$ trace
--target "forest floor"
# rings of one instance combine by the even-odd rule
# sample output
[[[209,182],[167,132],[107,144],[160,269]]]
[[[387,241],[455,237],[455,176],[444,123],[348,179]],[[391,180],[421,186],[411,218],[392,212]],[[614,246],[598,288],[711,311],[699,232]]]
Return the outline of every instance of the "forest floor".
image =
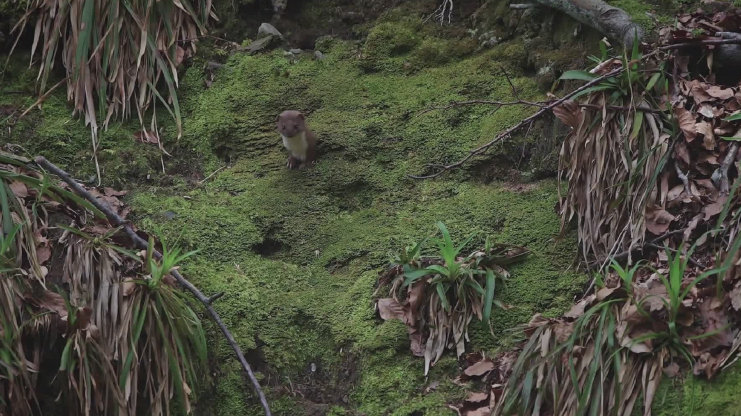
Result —
[[[207,294],[226,292],[215,306],[258,371],[275,415],[450,415],[446,405],[464,397],[467,389],[453,382],[460,366],[451,351],[424,378],[424,361],[411,355],[405,326],[401,322],[380,320],[373,311],[376,282],[394,252],[435,233],[435,221],[443,221],[459,241],[476,231],[475,245],[486,240],[525,246],[533,252],[527,260],[510,268],[512,278],[495,296],[511,309],[494,311],[491,330],[474,320],[468,350],[492,353],[512,345],[519,335],[509,330],[528,321],[535,312],[558,317],[582,294],[589,277],[575,270],[577,256],[575,232],[561,233],[556,207],[558,192],[553,173],[558,146],[547,124],[494,150],[489,158],[436,180],[418,181],[406,176],[423,172],[425,164],[455,160],[533,112],[521,107],[466,106],[424,111],[456,100],[512,100],[514,87],[520,100],[539,100],[545,92],[528,68],[527,45],[517,38],[480,51],[469,36],[451,36],[403,10],[391,10],[370,26],[364,43],[328,38],[316,42],[323,60],[311,53],[287,56],[282,49],[255,55],[224,52],[212,44],[193,60],[181,76],[180,94],[184,120],[184,137],[164,142],[174,157],[164,159],[165,174],[155,145],[136,142],[137,122],[115,123],[101,135],[100,158],[104,185],[129,190],[127,201],[133,210],[130,218],[141,228],[160,236],[169,243],[200,251],[183,266],[182,273]],[[93,173],[88,129],[70,114],[63,90],[55,92],[43,105],[0,135],[0,141],[22,145],[29,154],[41,154],[87,181]],[[244,382],[231,350],[208,321],[211,371],[205,379],[195,413],[225,415],[261,414]],[[736,371],[711,384],[694,381],[662,389],[655,406],[669,414],[733,414],[739,404],[728,389],[738,385]],[[286,153],[274,128],[275,115],[288,108],[302,110],[320,141],[318,163],[309,169],[292,171],[285,168]],[[35,69],[26,69],[27,56],[15,55],[0,90],[0,115],[31,103]],[[209,60],[219,60],[225,65],[214,72],[213,83],[203,65]],[[174,125],[162,111],[163,137],[174,137]]]

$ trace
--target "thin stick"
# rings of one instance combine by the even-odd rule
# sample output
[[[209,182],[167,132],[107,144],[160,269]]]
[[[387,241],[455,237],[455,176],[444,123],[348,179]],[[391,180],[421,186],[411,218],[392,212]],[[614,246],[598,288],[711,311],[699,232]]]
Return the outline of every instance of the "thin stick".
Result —
[[[707,39],[693,42],[689,42],[666,45],[659,47],[658,50],[682,49],[685,48],[701,46],[714,45],[737,44],[741,44],[741,39]]]
[[[516,131],[533,122],[537,119],[580,92],[585,90],[599,83],[608,78],[618,75],[624,71],[624,67],[620,67],[590,81],[560,99],[554,101],[543,107],[535,113],[501,133],[489,142],[470,151],[468,155],[456,162],[451,164],[445,165],[437,172],[429,175],[407,175],[415,179],[427,179],[437,177],[448,171],[459,167],[474,156],[482,153],[494,145],[502,141]]]
[[[172,270],[171,273],[179,283],[204,305],[209,314],[219,327],[228,342],[234,351],[242,366],[252,383],[255,390],[258,395],[266,416],[272,416],[270,409],[264,394],[250,366],[247,362],[239,346],[231,333],[211,305],[211,301],[219,297],[210,298],[204,295],[200,290],[187,280],[176,270]],[[65,182],[77,193],[89,201],[98,209],[105,214],[108,220],[116,227],[122,227],[134,244],[141,249],[148,249],[148,242],[135,233],[130,223],[119,216],[106,204],[93,196],[79,184],[67,173],[40,155],[33,160],[36,164],[60,177]],[[157,259],[161,258],[162,254],[156,248],[153,253]]]
[[[720,176],[719,180],[720,184],[720,193],[723,195],[728,195],[730,190],[729,182],[728,173],[729,168],[735,160],[737,155],[738,149],[738,143],[734,142],[730,147],[719,169]]]
[[[206,181],[212,177],[217,173],[225,168],[227,166],[222,166],[210,174],[198,183],[199,186],[206,182]]]

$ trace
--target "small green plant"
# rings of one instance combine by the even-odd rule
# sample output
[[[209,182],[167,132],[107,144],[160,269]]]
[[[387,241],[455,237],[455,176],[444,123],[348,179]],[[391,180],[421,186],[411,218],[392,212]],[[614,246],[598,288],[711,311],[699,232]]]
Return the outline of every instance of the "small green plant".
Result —
[[[166,277],[183,261],[196,252],[182,253],[179,248],[170,249],[163,243],[162,256],[157,260],[154,255],[154,240],[150,238],[144,261],[144,270],[147,274],[134,281],[135,285],[129,297],[131,310],[131,343],[120,374],[119,385],[122,390],[128,385],[141,386],[143,381],[145,387],[140,393],[144,393],[149,401],[154,413],[170,413],[170,398],[167,392],[173,391],[177,402],[186,409],[190,409],[191,386],[196,385],[201,379],[197,372],[198,368],[204,365],[206,358],[206,345],[205,334],[198,317],[185,301],[183,294],[170,284],[166,283]],[[165,388],[151,389],[149,381],[137,378],[142,371],[131,372],[135,357],[147,357],[147,370],[156,380],[155,384]],[[128,409],[135,412],[135,408]]]
[[[650,332],[634,340],[632,345],[650,340],[656,343],[655,349],[666,347],[670,351],[681,356],[690,364],[694,361],[686,345],[686,339],[697,339],[710,336],[726,328],[723,328],[704,334],[687,337],[680,332],[679,315],[684,308],[684,303],[693,288],[706,279],[715,275],[721,275],[732,265],[728,260],[719,267],[711,268],[699,274],[688,284],[684,284],[685,277],[688,263],[696,247],[695,243],[685,254],[680,250],[670,250],[667,246],[665,249],[668,260],[668,269],[666,274],[656,272],[666,291],[666,297],[654,295],[648,296],[638,301],[637,306],[639,311],[650,320],[650,313],[645,309],[645,304],[653,299],[659,299],[666,309],[667,313],[666,322],[666,331],[658,331]],[[707,235],[715,230],[711,230],[704,235]]]
[[[389,271],[394,279],[391,286],[392,299],[378,300],[383,316],[392,316],[404,320],[410,327],[410,333],[417,334],[428,333],[424,354],[426,375],[430,365],[435,363],[449,344],[455,345],[459,357],[465,350],[465,342],[470,321],[475,315],[481,322],[490,323],[492,306],[505,307],[495,297],[497,284],[506,280],[510,275],[502,266],[524,259],[530,252],[522,247],[494,244],[487,240],[483,250],[476,250],[464,257],[463,252],[477,234],[472,235],[456,244],[444,223],[436,222],[441,237],[430,240],[438,247],[434,254],[421,256],[423,245],[427,240],[406,247],[392,259],[394,267]],[[409,308],[408,316],[402,317],[384,309],[399,302],[400,298],[405,298],[402,308]]]

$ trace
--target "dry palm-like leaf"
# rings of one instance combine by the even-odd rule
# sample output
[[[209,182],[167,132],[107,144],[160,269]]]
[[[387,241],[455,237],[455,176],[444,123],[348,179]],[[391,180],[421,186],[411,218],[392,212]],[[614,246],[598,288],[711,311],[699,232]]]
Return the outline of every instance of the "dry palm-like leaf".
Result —
[[[205,337],[198,318],[181,297],[176,287],[170,286],[166,274],[184,258],[177,250],[166,253],[161,263],[149,257],[143,259],[120,244],[118,230],[100,220],[102,214],[88,202],[53,182],[44,173],[28,169],[26,160],[0,152],[0,361],[0,414],[31,414],[39,411],[36,396],[64,397],[66,406],[62,411],[69,415],[137,414],[137,409],[146,408],[154,415],[172,414],[175,401],[188,411],[193,396],[191,389],[198,381],[196,370],[205,361]],[[55,391],[37,384],[39,373],[45,371],[42,362],[60,362]],[[123,214],[126,210],[118,199],[123,193],[106,188],[96,196]],[[156,270],[160,275],[155,286],[151,277]]]
[[[31,415],[36,406],[36,398],[30,370],[37,368],[26,357],[21,337],[21,312],[16,301],[20,291],[19,281],[11,271],[0,272],[0,414],[5,409],[13,409],[14,413],[21,416]]]
[[[586,102],[588,113],[581,117],[561,115],[560,119],[572,122],[580,120],[564,142],[560,156],[560,181],[568,183],[568,192],[562,197],[561,210],[562,221],[564,226],[576,216],[579,239],[585,256],[604,260],[609,254],[624,251],[641,244],[644,240],[646,228],[654,225],[645,216],[648,206],[659,205],[657,190],[657,175],[664,165],[670,145],[670,135],[664,132],[664,122],[657,114],[641,110],[648,107],[647,101],[632,103],[633,97],[642,95],[640,90],[624,96],[615,92],[620,90],[619,80],[613,79],[609,84],[588,96]],[[632,88],[637,89],[640,83],[634,82]],[[572,105],[572,111],[583,111]]]
[[[156,102],[160,103],[175,119],[179,138],[182,131],[181,115],[176,92],[178,85],[177,65],[196,51],[195,40],[205,32],[205,24],[214,17],[211,0],[142,0],[132,1],[78,0],[66,1],[29,0],[26,12],[14,28],[20,34],[27,25],[34,25],[32,56],[40,56],[38,78],[40,91],[44,92],[53,66],[60,55],[67,74],[67,98],[74,103],[74,112],[82,114],[92,133],[93,155],[97,152],[99,122],[106,128],[113,117],[128,118],[134,111],[144,129],[144,113],[151,108],[152,112],[149,130],[156,133]],[[159,87],[166,88],[166,95],[158,91]],[[159,139],[155,142],[164,150]]]
[[[564,319],[545,319],[536,315],[526,329],[529,339],[524,343],[505,384],[499,391],[492,389],[492,399],[495,403],[493,415],[528,414],[584,414],[588,408],[591,415],[631,415],[639,398],[643,398],[644,414],[650,414],[652,399],[661,379],[663,365],[668,355],[668,350],[664,349],[637,354],[622,346],[622,335],[616,330],[626,317],[619,302],[611,300],[594,304],[576,320]]]

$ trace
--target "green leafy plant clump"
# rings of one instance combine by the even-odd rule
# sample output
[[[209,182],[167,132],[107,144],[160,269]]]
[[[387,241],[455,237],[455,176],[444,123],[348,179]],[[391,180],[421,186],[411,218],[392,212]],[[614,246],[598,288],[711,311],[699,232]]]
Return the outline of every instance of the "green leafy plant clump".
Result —
[[[438,251],[430,255],[421,255],[426,240],[404,248],[394,259],[395,266],[381,277],[381,283],[391,282],[390,297],[378,300],[378,308],[383,319],[399,319],[407,324],[413,353],[425,356],[425,374],[441,357],[445,348],[455,347],[458,357],[465,353],[465,343],[468,338],[468,326],[475,315],[481,322],[489,323],[493,304],[505,309],[503,304],[494,298],[497,282],[505,282],[511,275],[502,267],[522,260],[530,253],[523,247],[492,243],[488,240],[482,250],[476,250],[464,257],[462,253],[476,235],[471,236],[459,244],[455,244],[444,222],[436,222],[442,237],[432,240],[437,246]]]

